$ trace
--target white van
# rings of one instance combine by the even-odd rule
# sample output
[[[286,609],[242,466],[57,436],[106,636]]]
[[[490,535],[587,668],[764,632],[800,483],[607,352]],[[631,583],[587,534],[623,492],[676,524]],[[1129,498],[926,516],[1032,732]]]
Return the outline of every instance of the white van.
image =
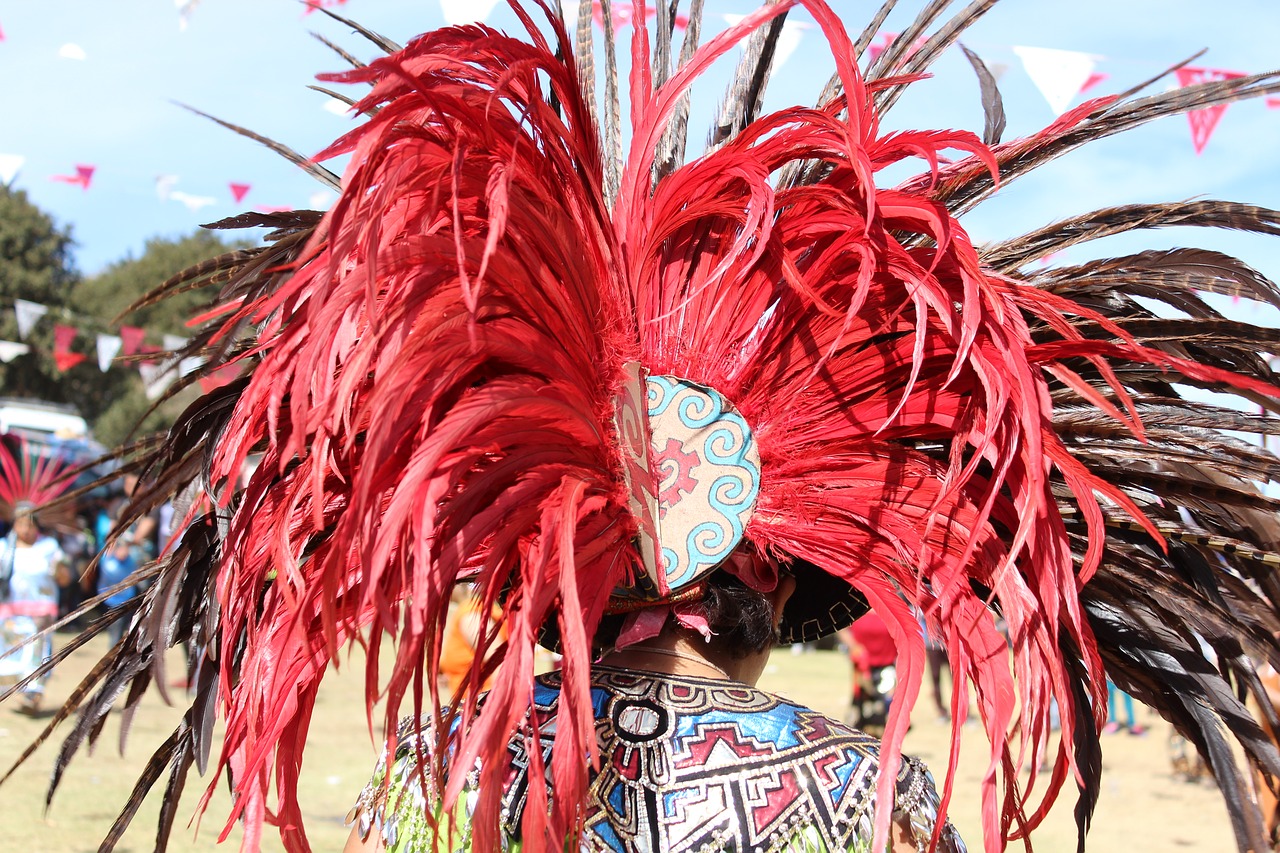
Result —
[[[30,399],[10,398],[0,398],[0,434],[10,433],[37,439],[89,440],[90,436],[87,423],[73,406]]]

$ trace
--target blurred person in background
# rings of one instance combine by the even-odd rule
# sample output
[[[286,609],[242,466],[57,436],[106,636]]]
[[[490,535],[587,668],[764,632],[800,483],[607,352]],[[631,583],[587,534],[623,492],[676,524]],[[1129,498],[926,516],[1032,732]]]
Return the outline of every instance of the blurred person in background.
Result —
[[[140,567],[139,551],[132,533],[124,532],[100,556],[97,567],[96,589],[98,595],[102,595],[128,579]],[[102,608],[107,612],[133,599],[141,592],[136,584],[121,587],[102,601]],[[117,644],[128,625],[128,618],[116,618],[108,625],[107,634],[111,646]]]
[[[70,570],[67,559],[55,538],[44,533],[39,526],[33,504],[19,504],[10,532],[0,543],[0,627],[5,639],[0,642],[0,672],[11,682],[29,678],[53,653],[53,637],[51,631],[36,641],[35,636],[51,626],[58,615],[60,587],[70,583]],[[22,689],[23,702],[20,709],[33,714],[40,709],[48,677],[48,673],[30,680]]]
[[[60,589],[72,583],[72,569],[56,537],[45,531],[45,524],[56,522],[61,529],[74,529],[74,511],[65,501],[52,509],[44,508],[70,487],[71,481],[65,476],[71,465],[60,457],[42,454],[22,441],[14,442],[0,441],[0,515],[10,520],[10,530],[0,542],[0,685],[21,685],[21,711],[34,714],[40,710],[49,673],[37,674],[40,667],[53,656],[52,632],[45,633],[59,616]]]
[[[854,727],[875,735],[882,734],[889,714],[897,681],[896,665],[897,649],[893,636],[882,618],[873,610],[859,618],[839,633],[847,649],[853,672],[851,704],[848,720]]]

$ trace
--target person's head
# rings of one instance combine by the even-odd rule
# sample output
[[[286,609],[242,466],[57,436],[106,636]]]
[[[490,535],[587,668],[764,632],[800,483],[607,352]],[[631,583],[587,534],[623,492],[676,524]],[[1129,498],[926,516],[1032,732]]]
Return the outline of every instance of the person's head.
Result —
[[[134,544],[134,540],[132,536],[126,533],[117,538],[112,547],[112,552],[114,557],[119,560],[123,560],[128,559],[132,552],[132,548]]]
[[[706,621],[712,637],[705,641],[716,653],[735,659],[741,659],[769,651],[779,640],[778,628],[781,616],[781,607],[775,605],[775,595],[754,590],[738,578],[726,571],[715,571],[708,576],[703,597],[695,609]],[[693,638],[703,642],[703,637],[688,629],[678,628]],[[669,624],[679,624],[669,618]]]
[[[696,599],[673,606],[659,635],[668,640],[681,639],[733,671],[736,679],[753,684],[762,672],[770,651],[779,641],[783,610],[795,587],[795,580],[787,573],[780,573],[768,591],[756,590],[730,571],[721,569],[710,573],[701,583],[701,595]],[[627,619],[625,613],[605,616],[596,635],[597,649],[606,650],[614,647]],[[698,630],[685,625],[704,622],[710,634],[706,637]]]
[[[21,510],[15,516],[13,524],[13,530],[18,540],[22,543],[28,545],[32,544],[38,540],[40,535],[40,529],[34,514],[31,510]]]

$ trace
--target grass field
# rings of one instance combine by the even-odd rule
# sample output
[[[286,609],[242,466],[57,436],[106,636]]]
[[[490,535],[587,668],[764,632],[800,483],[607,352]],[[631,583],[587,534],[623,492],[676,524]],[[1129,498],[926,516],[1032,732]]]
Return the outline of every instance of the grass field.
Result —
[[[133,723],[125,755],[119,754],[119,714],[114,714],[92,756],[81,756],[73,763],[49,812],[43,812],[44,793],[56,751],[57,736],[0,789],[0,850],[35,853],[87,853],[96,849],[154,746],[168,734],[182,714],[153,694],[146,697]],[[1217,789],[1173,778],[1167,751],[1168,725],[1140,706],[1138,720],[1150,729],[1143,738],[1119,734],[1105,737],[1103,792],[1087,847],[1089,851],[1175,850],[1228,851],[1235,845]],[[300,793],[313,850],[339,851],[346,837],[345,816],[377,758],[364,720],[362,660],[356,657],[327,679],[315,711]],[[782,648],[775,653],[760,686],[840,718],[844,714],[849,678],[847,663],[840,653],[817,651],[794,655]],[[972,850],[982,849],[978,794],[986,760],[986,742],[979,728],[966,728],[951,815]],[[236,850],[241,844],[238,826],[221,847],[215,844],[230,806],[223,779],[199,828],[176,826],[170,851]],[[907,751],[926,759],[939,779],[945,774],[949,727],[934,720],[927,698],[921,697],[907,741]],[[0,761],[6,768],[46,723],[14,712],[8,705],[0,707]],[[1033,837],[1035,850],[1052,853],[1075,851],[1071,793]],[[61,700],[106,646],[100,639],[81,652],[50,684],[49,705]],[[138,853],[153,850],[158,795],[151,798],[117,850]],[[193,774],[179,811],[182,822],[194,815],[197,801],[207,783]],[[271,851],[283,849],[269,828],[261,849]]]

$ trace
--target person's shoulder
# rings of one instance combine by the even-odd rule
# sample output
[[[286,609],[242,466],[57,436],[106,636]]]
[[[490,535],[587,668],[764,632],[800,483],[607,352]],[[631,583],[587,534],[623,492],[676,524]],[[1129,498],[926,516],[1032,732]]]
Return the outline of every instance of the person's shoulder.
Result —
[[[880,743],[879,738],[815,710],[777,695],[759,691],[773,701],[768,714],[776,720],[787,724],[794,737],[806,743],[833,751],[838,750],[855,752],[862,758],[874,764],[879,761]]]
[[[42,554],[52,557],[62,555],[63,551],[57,539],[51,536],[43,536],[36,542],[35,547],[39,549]]]

